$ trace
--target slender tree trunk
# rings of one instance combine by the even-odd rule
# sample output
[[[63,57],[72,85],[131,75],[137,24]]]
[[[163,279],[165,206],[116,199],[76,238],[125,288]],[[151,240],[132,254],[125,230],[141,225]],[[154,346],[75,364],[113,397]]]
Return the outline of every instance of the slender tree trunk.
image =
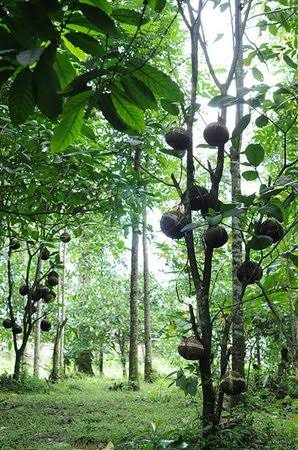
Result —
[[[297,308],[295,304],[295,297],[294,290],[290,288],[295,285],[295,275],[292,270],[289,264],[289,260],[286,260],[286,267],[288,284],[289,286],[287,291],[288,293],[288,299],[290,310],[290,315],[292,346],[293,347],[292,354],[292,362],[294,369],[298,369],[298,312]]]
[[[134,216],[132,223],[132,237],[131,260],[131,272],[130,295],[130,337],[129,360],[129,380],[133,385],[136,390],[139,389],[138,359],[138,263],[139,241],[139,218]],[[136,172],[138,172],[141,152],[137,147],[135,155],[134,168]]]
[[[57,323],[57,328],[56,333],[53,350],[52,365],[52,371],[49,378],[54,383],[56,383],[59,379],[59,374],[60,370],[59,363],[59,344],[61,337],[62,332],[67,320],[66,318],[62,323]]]
[[[20,378],[21,370],[23,355],[23,351],[21,347],[20,349],[18,349],[15,355],[15,361],[13,377],[17,382]]]
[[[60,324],[62,324],[65,320],[65,282],[66,260],[66,244],[62,244],[62,261],[63,265],[61,277],[61,282],[59,283],[59,287],[60,305],[61,303],[60,310]],[[59,341],[59,370],[61,374],[64,374],[64,339],[65,333],[64,335],[65,330],[63,326],[62,328],[61,335]]]
[[[104,355],[103,350],[101,347],[99,354],[99,371],[100,375],[103,375],[104,361]]]
[[[144,196],[143,203],[143,233],[142,237],[143,249],[143,278],[144,312],[144,328],[145,350],[144,378],[145,382],[153,383],[152,353],[151,330],[151,319],[150,304],[149,281],[149,273],[148,250],[147,221],[147,202]]]
[[[38,319],[35,324],[34,331],[34,345],[33,368],[33,373],[38,379],[40,372],[40,351],[41,335],[41,331],[40,326],[41,320],[40,318],[42,314],[42,302],[40,299],[36,304],[37,309],[36,316]],[[41,272],[42,268],[42,261],[40,257],[38,260],[35,279],[38,280],[40,277]]]
[[[240,230],[241,226],[241,219],[235,216],[232,219],[232,260],[233,308],[232,339],[232,369],[236,371],[244,378],[245,343],[244,316],[242,301],[242,286],[237,277],[237,270],[242,261],[242,238]],[[244,85],[243,56],[243,48],[241,34],[242,29],[241,18],[241,4],[240,0],[235,0],[235,47],[239,49],[239,54],[236,66],[235,74],[236,92],[238,96]],[[232,193],[232,202],[237,203],[237,196],[241,194],[241,179],[240,164],[241,138],[239,138],[238,145],[232,146],[230,156],[231,187]],[[243,115],[243,103],[237,103],[236,108],[236,124],[240,121]],[[238,403],[239,395],[231,398],[232,406]]]

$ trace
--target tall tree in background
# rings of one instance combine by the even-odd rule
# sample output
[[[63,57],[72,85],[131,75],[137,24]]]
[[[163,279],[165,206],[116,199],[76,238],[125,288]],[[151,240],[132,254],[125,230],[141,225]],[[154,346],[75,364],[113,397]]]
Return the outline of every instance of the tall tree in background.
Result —
[[[143,199],[143,231],[142,235],[143,251],[143,291],[144,313],[144,330],[145,350],[144,373],[144,378],[146,382],[153,382],[152,352],[151,331],[151,323],[150,300],[150,288],[149,283],[150,277],[149,268],[148,245],[148,233],[147,229],[148,225],[147,220],[147,201],[145,196]]]
[[[133,385],[135,389],[139,389],[138,357],[138,302],[139,298],[138,291],[138,275],[139,271],[138,268],[139,246],[139,232],[140,234],[139,224],[140,220],[138,214],[134,211],[132,219],[131,264],[130,298],[130,336],[129,359],[129,380]],[[134,162],[134,169],[136,173],[139,173],[139,169],[141,154],[141,150],[138,146],[135,151]]]

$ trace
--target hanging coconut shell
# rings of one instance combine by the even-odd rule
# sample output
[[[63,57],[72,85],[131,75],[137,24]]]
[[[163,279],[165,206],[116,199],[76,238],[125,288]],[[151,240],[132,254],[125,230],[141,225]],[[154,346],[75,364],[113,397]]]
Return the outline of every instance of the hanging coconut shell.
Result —
[[[43,299],[45,303],[49,303],[55,299],[56,295],[52,290],[48,289],[48,293],[43,297]]]
[[[185,233],[181,231],[187,224],[187,220],[186,216],[182,213],[178,211],[168,211],[163,214],[160,221],[160,227],[162,232],[168,237],[172,239],[181,239]]]
[[[200,211],[203,213],[207,213],[210,205],[210,199],[211,201],[210,195],[207,189],[201,186],[194,185],[190,190],[190,195],[189,193],[191,210],[196,211]],[[181,199],[183,204],[186,205],[187,201],[187,192],[186,190],[183,194]]]
[[[226,394],[230,396],[238,395],[245,391],[246,387],[246,382],[245,380],[238,372],[234,371],[229,371],[224,375],[220,381],[220,389]]]
[[[181,150],[179,151],[185,150],[189,147],[190,141],[189,135],[187,131],[184,128],[178,127],[166,133],[165,138],[166,141],[169,146],[176,150]]]
[[[29,287],[25,284],[23,285],[19,288],[19,292],[21,296],[25,296],[28,295],[29,291]]]
[[[12,238],[11,237],[9,246],[11,250],[17,250],[19,249],[21,245],[19,241],[15,238]]]
[[[41,299],[40,294],[40,292],[38,288],[37,288],[33,290],[31,290],[31,297],[32,301],[36,302],[40,300]]]
[[[277,221],[270,219],[268,219],[261,223],[258,232],[259,235],[264,235],[269,237],[272,239],[273,243],[275,243],[282,239],[284,232],[283,228]]]
[[[46,332],[50,331],[51,327],[51,323],[47,320],[46,319],[42,319],[40,323],[40,327],[42,331]]]
[[[204,348],[202,344],[199,340],[194,337],[190,337],[185,339],[179,344],[178,348],[178,352],[184,359],[191,360],[198,360],[204,356]]]
[[[221,122],[213,122],[206,127],[203,133],[204,138],[207,143],[212,146],[216,146],[216,147],[224,145],[229,139],[229,132],[225,125],[220,123]]]
[[[3,327],[6,329],[11,329],[13,326],[13,322],[9,319],[4,319],[2,323]]]
[[[221,247],[227,243],[228,239],[228,234],[224,227],[220,226],[215,226],[207,229],[204,234],[204,238],[206,245],[210,248],[217,248]]]
[[[60,238],[61,242],[66,243],[70,242],[71,238],[70,234],[66,232],[63,232],[60,236]]]
[[[38,287],[39,291],[39,294],[40,298],[45,300],[45,299],[49,297],[50,293],[50,291],[49,287],[45,286],[44,287],[43,285]]]
[[[22,331],[22,327],[16,324],[14,326],[13,324],[12,330],[14,334],[21,334],[23,330]]]
[[[58,285],[59,281],[58,277],[53,275],[49,276],[48,275],[47,283],[48,281],[48,285],[52,287]]]
[[[48,260],[50,257],[50,251],[45,247],[44,247],[41,252],[41,260]]]
[[[237,271],[237,277],[239,281],[243,284],[252,284],[256,282],[256,281],[260,281],[263,275],[263,271],[261,267],[258,263],[253,261],[248,260],[241,264]]]

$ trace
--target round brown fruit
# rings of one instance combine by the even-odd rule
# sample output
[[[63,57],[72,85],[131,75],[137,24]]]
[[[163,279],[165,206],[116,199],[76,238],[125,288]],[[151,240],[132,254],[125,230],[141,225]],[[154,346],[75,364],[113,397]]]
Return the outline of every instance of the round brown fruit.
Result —
[[[180,127],[178,127],[166,133],[165,138],[166,141],[169,146],[176,150],[183,150],[187,149],[190,143],[190,139],[187,130],[184,129]]]
[[[229,132],[225,125],[222,124],[218,122],[215,122],[208,125],[207,126],[204,131],[203,134],[205,141],[211,146],[220,146],[225,144],[229,139]]]
[[[50,251],[45,247],[44,247],[41,252],[41,260],[48,260],[50,257]]]
[[[283,228],[277,221],[270,219],[268,219],[261,223],[261,224],[259,228],[259,233],[260,235],[264,235],[269,237],[272,239],[273,243],[275,243],[282,239],[284,232]]]
[[[40,327],[42,331],[46,332],[50,331],[51,327],[51,324],[48,320],[42,319],[40,323]]]
[[[19,288],[19,292],[21,296],[25,296],[28,295],[29,291],[29,287],[25,284],[23,285]]]
[[[60,235],[60,239],[63,243],[67,243],[70,242],[71,238],[69,234],[70,233],[64,232]]]
[[[19,241],[15,238],[11,238],[10,240],[10,244],[9,245],[11,250],[17,250],[19,249],[21,245]]]
[[[261,267],[258,263],[253,261],[247,260],[238,268],[237,273],[238,280],[243,284],[252,284],[256,282],[256,281],[260,281],[263,275],[263,271]]]
[[[207,246],[211,248],[217,248],[221,247],[227,243],[228,239],[228,234],[224,227],[220,226],[215,226],[207,229],[204,234],[204,239],[206,243]]]
[[[11,329],[13,326],[13,322],[9,319],[4,319],[2,323],[3,327],[6,329]]]
[[[237,395],[241,394],[246,388],[246,384],[245,380],[238,372],[234,371],[228,371],[222,378],[220,382],[220,387],[222,391],[226,394],[230,396]]]
[[[12,329],[14,334],[21,334],[22,332],[22,327],[16,324],[12,327]]]
[[[187,224],[187,220],[184,214],[178,211],[168,211],[162,215],[160,222],[160,227],[163,233],[168,237],[175,239],[181,239],[185,233],[181,231]]]
[[[211,197],[207,189],[201,186],[195,185],[191,188],[190,193],[190,205],[192,210],[195,211],[201,211],[203,214],[208,212],[208,208],[213,206],[212,204]],[[187,200],[187,192],[183,192],[185,193],[182,196],[182,201],[185,205]]]
[[[39,295],[41,299],[45,299],[48,298],[48,297],[50,293],[50,289],[46,286],[39,286]]]
[[[57,276],[51,275],[52,276],[48,276],[47,283],[48,281],[48,285],[52,287],[53,286],[54,286],[58,285],[59,281],[58,277]]]
[[[204,348],[200,341],[194,337],[190,337],[185,339],[179,344],[178,348],[178,352],[184,359],[191,360],[198,360],[204,356]]]
[[[36,302],[40,300],[41,299],[40,294],[40,292],[38,288],[34,289],[36,290],[31,290],[31,297],[32,301]]]
[[[54,299],[56,295],[53,291],[49,290],[48,289],[47,295],[46,293],[45,297],[43,297],[43,299],[45,303],[50,303],[53,299],[54,301]]]

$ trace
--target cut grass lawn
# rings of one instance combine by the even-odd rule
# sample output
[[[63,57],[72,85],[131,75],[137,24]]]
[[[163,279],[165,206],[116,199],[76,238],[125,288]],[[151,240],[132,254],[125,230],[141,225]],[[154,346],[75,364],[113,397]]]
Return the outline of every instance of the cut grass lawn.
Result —
[[[151,385],[142,385],[140,392],[122,391],[112,391],[108,388],[114,383],[107,379],[86,378],[62,382],[55,386],[45,387],[45,393],[25,393],[19,394],[8,392],[0,392],[0,450],[57,450],[102,449],[112,441],[116,450],[138,450],[143,448],[144,439],[152,437],[177,438],[181,435],[188,443],[200,435],[200,428],[195,407],[183,393],[174,387],[168,388],[168,382],[164,381]],[[251,428],[243,429],[247,436],[247,442],[242,439],[243,425],[238,437],[230,434],[237,433],[236,429],[224,430],[222,443],[210,448],[219,450],[226,449],[241,450],[253,448],[276,450],[293,450],[297,448],[298,424],[292,411],[278,408],[276,411],[260,412],[256,409],[254,422],[263,439],[268,437],[268,445],[250,446]],[[231,446],[227,443],[230,438],[241,443]],[[158,431],[153,433],[150,423],[154,423]],[[200,449],[200,446],[190,444],[189,449]]]

